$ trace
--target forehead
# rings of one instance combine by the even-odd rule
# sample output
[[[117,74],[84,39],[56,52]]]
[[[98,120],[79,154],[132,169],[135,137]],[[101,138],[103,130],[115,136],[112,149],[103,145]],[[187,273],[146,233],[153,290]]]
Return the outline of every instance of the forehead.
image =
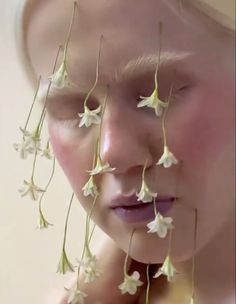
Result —
[[[165,52],[178,54],[204,52],[204,44],[200,43],[206,34],[210,34],[205,32],[202,17],[188,5],[183,11],[179,5],[179,0],[173,0],[169,6],[169,1],[143,0],[88,0],[84,1],[80,0],[79,9],[76,13],[68,53],[68,65],[75,79],[79,71],[83,78],[89,80],[94,74],[101,33],[104,37],[102,46],[100,76],[104,81],[117,73],[122,66],[126,66],[129,61],[138,58],[157,54],[160,41],[158,33],[160,21],[163,25],[162,48]],[[66,37],[72,13],[73,1],[55,0],[47,1],[43,0],[36,5],[30,19],[27,38],[27,44],[33,66],[38,73],[47,76],[51,74],[53,64],[59,44],[64,44]],[[190,19],[191,21],[186,27]]]

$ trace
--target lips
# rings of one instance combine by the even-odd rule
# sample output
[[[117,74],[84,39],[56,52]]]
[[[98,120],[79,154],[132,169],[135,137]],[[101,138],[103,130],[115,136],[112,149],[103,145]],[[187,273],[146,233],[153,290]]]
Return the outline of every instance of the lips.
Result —
[[[154,219],[155,215],[154,208],[154,204],[155,202],[155,207],[157,211],[164,215],[169,212],[169,210],[173,207],[174,203],[177,198],[170,196],[164,196],[158,195],[154,202],[147,203],[141,202],[143,201],[138,201],[136,195],[128,196],[120,196],[113,200],[111,202],[110,208],[123,222],[130,223],[146,222]]]
[[[143,206],[143,204],[148,204],[141,201],[138,201],[138,199],[136,195],[131,195],[133,196],[120,196],[112,200],[110,206],[113,209],[119,207],[128,207],[132,208],[133,207]],[[155,199],[155,203],[163,203],[174,202],[176,198],[173,196],[162,195],[158,195]],[[152,201],[151,203],[153,203]]]

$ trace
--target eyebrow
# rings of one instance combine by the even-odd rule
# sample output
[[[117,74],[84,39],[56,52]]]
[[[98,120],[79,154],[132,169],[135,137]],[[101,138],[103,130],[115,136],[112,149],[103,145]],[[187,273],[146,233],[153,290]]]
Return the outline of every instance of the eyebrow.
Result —
[[[133,74],[144,74],[150,72],[155,72],[158,62],[159,60],[159,69],[177,64],[186,61],[188,58],[193,56],[193,53],[185,52],[167,52],[167,51],[161,53],[160,58],[157,54],[153,54],[137,57],[139,58],[133,59],[131,60],[118,70],[115,75],[115,79],[116,81],[120,81],[129,78],[131,78]]]
[[[145,55],[131,60],[121,67],[119,67],[115,74],[114,81],[119,82],[123,81],[127,79],[131,79],[134,75],[144,75],[151,72],[155,72],[159,60],[159,69],[177,64],[183,62],[190,57],[194,56],[192,53],[184,52],[162,52],[160,57],[156,54]],[[72,85],[72,87],[64,88],[58,88],[55,86],[51,85],[47,99],[52,99],[56,97],[58,98],[72,94],[81,95],[87,95],[79,93],[83,91],[82,86],[81,88],[77,85]],[[42,85],[38,93],[38,98],[42,103],[47,95],[48,88],[49,82],[43,85]]]

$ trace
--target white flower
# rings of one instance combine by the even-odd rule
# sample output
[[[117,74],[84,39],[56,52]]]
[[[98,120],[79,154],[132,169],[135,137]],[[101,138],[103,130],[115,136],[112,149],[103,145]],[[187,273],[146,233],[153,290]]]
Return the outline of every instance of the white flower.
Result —
[[[164,150],[163,154],[159,160],[156,164],[157,165],[162,165],[162,163],[164,167],[167,168],[171,167],[172,164],[178,164],[178,160],[177,160],[172,152],[170,152],[169,148],[166,146],[164,146]]]
[[[174,228],[173,224],[172,226],[173,219],[170,217],[164,217],[158,212],[155,218],[152,222],[148,223],[147,226],[149,229],[148,233],[157,233],[160,238],[165,238],[167,234],[168,230]]]
[[[122,294],[129,293],[130,295],[134,295],[137,291],[137,287],[138,287],[144,284],[139,280],[140,276],[139,272],[135,271],[134,271],[132,275],[130,276],[126,274],[123,283],[119,285],[119,289],[120,289]]]
[[[85,197],[91,195],[92,197],[96,197],[99,194],[98,189],[94,181],[94,177],[92,176],[90,176],[89,180],[87,182],[83,187],[82,190],[83,190],[83,194]]]
[[[20,158],[25,159],[27,158],[28,154],[32,154],[34,151],[34,150],[31,146],[30,142],[24,138],[23,138],[21,142],[22,143],[17,143],[13,144],[13,146],[18,153],[19,151],[20,157]]]
[[[101,271],[98,266],[98,261],[96,255],[87,255],[80,264],[81,266],[84,270],[85,278],[84,282],[86,283],[90,283],[100,276],[101,272]]]
[[[40,229],[46,229],[50,226],[51,226],[53,225],[49,223],[44,216],[40,210],[39,214],[38,227]]]
[[[54,74],[49,77],[49,79],[55,87],[62,88],[70,85],[70,83],[67,71],[66,66],[65,60],[63,60],[63,61],[58,69]]]
[[[157,193],[154,193],[150,191],[144,179],[142,182],[142,184],[141,189],[139,193],[136,193],[137,198],[138,196],[138,201],[141,201],[145,203],[148,202],[152,202],[153,200],[153,198],[157,197]]]
[[[171,257],[167,256],[162,266],[157,272],[154,276],[154,278],[156,278],[162,275],[163,275],[167,276],[167,280],[170,282],[174,281],[175,277],[178,272],[177,271],[171,262],[170,258]]]
[[[70,296],[69,297],[67,301],[67,304],[83,304],[84,302],[84,300],[88,295],[81,291],[82,290],[77,289],[75,290],[71,290]]]
[[[49,144],[47,144],[46,148],[42,151],[41,156],[46,158],[50,160],[52,159],[52,154]]]
[[[167,103],[164,102],[160,100],[158,95],[158,91],[156,88],[151,95],[152,96],[146,97],[144,97],[140,96],[140,97],[142,100],[138,103],[137,107],[142,107],[146,106],[154,109],[155,111],[156,116],[159,117],[162,115],[163,111],[163,109],[167,107]]]
[[[68,272],[74,272],[74,268],[70,261],[69,260],[66,253],[65,249],[63,247],[63,249],[60,260],[58,265],[57,272],[57,273],[66,274]]]
[[[32,152],[30,153],[40,152],[41,150],[41,141],[40,134],[38,128],[36,128],[36,130],[31,133],[28,131],[21,128],[20,129],[23,134],[23,137],[27,144],[29,148],[28,150]]]
[[[107,163],[103,163],[100,156],[98,156],[97,159],[96,165],[94,169],[88,171],[86,171],[90,173],[90,175],[95,175],[107,172],[110,172],[115,170],[115,168],[111,168],[108,162]]]
[[[79,127],[82,127],[84,124],[86,128],[87,127],[91,126],[93,124],[100,124],[101,120],[101,117],[97,114],[99,114],[101,110],[101,106],[94,110],[90,110],[87,106],[84,106],[84,112],[82,113],[78,113],[79,117],[82,118],[79,124]]]
[[[193,295],[190,300],[189,304],[195,304],[195,301]]]
[[[27,195],[28,195],[32,198],[30,199],[37,201],[39,192],[40,193],[44,192],[46,191],[42,189],[35,185],[33,180],[31,179],[29,182],[25,180],[24,181],[24,187],[20,189],[19,190],[20,193],[22,193],[21,196],[23,197]]]

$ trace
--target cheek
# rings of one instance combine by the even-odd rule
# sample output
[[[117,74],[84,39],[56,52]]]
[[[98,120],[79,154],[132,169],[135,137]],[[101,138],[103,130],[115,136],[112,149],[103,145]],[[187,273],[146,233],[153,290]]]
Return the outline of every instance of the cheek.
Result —
[[[215,88],[208,88],[204,89],[200,89],[194,93],[194,97],[190,97],[189,101],[187,100],[183,107],[181,113],[181,103],[179,113],[174,115],[178,118],[173,118],[173,122],[169,132],[174,129],[173,138],[173,147],[176,147],[179,157],[184,160],[187,168],[191,169],[191,174],[209,172],[210,166],[222,158],[222,153],[225,154],[225,149],[231,142],[234,136],[234,125],[235,121],[234,112],[234,100],[232,96],[227,96],[227,90],[221,93]],[[229,88],[228,92],[232,92],[232,88]],[[227,162],[227,155],[225,155],[225,159]]]
[[[78,136],[69,134],[70,130],[67,134],[63,128],[59,126],[54,124],[53,122],[49,122],[48,128],[53,149],[55,155],[66,176],[67,176],[72,187],[79,197],[81,194],[81,189],[87,180],[88,178],[88,173],[85,171],[90,169],[92,164],[93,152],[91,148],[92,145],[89,143],[89,139],[81,142]]]

